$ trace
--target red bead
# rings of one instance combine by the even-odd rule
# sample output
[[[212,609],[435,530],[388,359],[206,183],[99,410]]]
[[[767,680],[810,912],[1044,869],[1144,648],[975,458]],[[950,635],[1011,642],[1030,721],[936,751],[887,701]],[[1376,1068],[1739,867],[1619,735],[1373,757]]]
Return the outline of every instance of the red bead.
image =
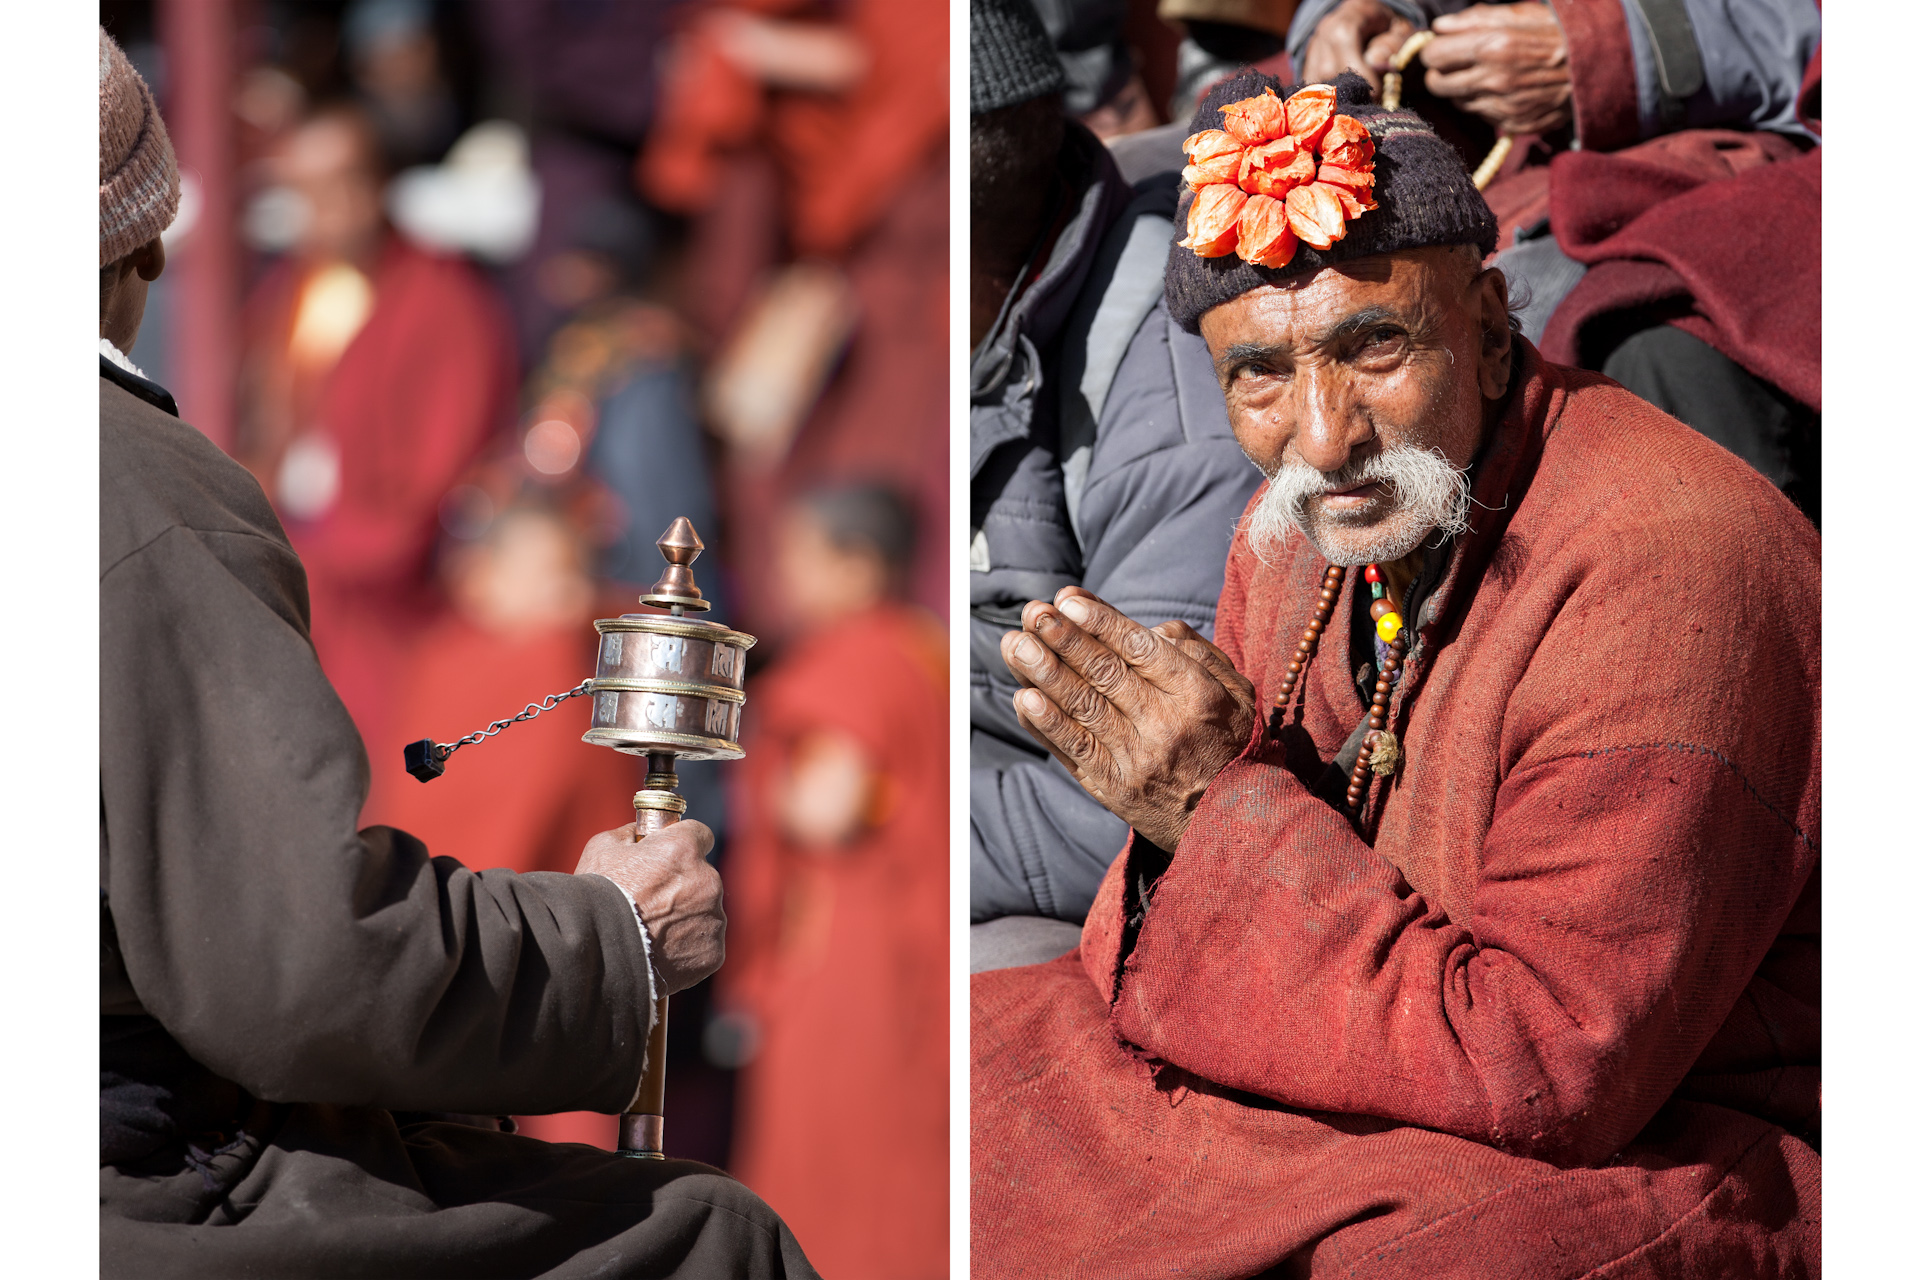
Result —
[[[1374,564],[1369,564],[1365,570],[1365,580],[1370,583],[1379,583],[1383,581],[1381,573],[1378,566]]]

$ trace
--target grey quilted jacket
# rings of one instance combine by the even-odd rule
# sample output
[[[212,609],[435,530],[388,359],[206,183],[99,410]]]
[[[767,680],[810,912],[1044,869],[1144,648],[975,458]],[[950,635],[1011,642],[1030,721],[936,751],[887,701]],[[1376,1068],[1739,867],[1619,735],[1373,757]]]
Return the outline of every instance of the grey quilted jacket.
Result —
[[[1172,230],[1178,174],[1167,172],[1128,187],[1099,141],[1072,124],[1061,161],[1072,206],[1030,285],[1016,295],[972,357],[970,426],[971,915],[975,922],[1012,914],[1035,914],[1082,922],[1105,868],[1126,842],[1127,826],[1095,803],[1019,726],[1010,702],[1018,686],[998,654],[999,636],[1018,625],[1022,605],[1079,583],[1145,624],[1178,618],[1209,635],[1233,526],[1261,477],[1232,438],[1206,346],[1170,322],[1162,301],[1162,277]]]

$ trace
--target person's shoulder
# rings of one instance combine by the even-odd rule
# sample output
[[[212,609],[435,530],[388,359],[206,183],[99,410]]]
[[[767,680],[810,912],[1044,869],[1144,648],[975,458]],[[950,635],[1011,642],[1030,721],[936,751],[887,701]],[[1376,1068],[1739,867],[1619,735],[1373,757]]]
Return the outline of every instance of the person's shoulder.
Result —
[[[1564,388],[1564,403],[1546,438],[1534,485],[1584,541],[1606,541],[1631,558],[1635,547],[1650,555],[1668,555],[1679,548],[1703,572],[1739,566],[1745,581],[1769,575],[1768,564],[1789,575],[1818,574],[1819,533],[1776,487],[1733,453],[1604,376],[1583,370],[1555,368]]]
[[[232,533],[256,537],[286,546],[284,534],[255,478],[198,430],[102,376],[99,401],[100,547],[102,572],[176,527],[207,533]]]

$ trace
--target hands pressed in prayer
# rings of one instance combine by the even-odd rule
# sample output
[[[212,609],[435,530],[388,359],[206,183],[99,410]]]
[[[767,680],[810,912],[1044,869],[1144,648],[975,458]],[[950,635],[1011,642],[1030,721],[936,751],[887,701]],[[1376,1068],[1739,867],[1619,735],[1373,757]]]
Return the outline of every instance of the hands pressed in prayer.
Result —
[[[1174,850],[1210,781],[1245,747],[1259,714],[1253,685],[1236,671],[1223,652],[1177,620],[1147,629],[1079,587],[1067,587],[1051,603],[1031,601],[1022,612],[1023,630],[1003,635],[1001,650],[1010,670],[1027,687],[1014,697],[1015,711],[1022,724],[1103,805],[1161,848]]]
[[[725,921],[720,874],[705,860],[715,841],[712,831],[701,822],[684,819],[640,840],[635,823],[600,833],[587,843],[574,874],[599,874],[630,893],[651,938],[653,960],[669,995],[692,986],[718,969],[725,958]]]

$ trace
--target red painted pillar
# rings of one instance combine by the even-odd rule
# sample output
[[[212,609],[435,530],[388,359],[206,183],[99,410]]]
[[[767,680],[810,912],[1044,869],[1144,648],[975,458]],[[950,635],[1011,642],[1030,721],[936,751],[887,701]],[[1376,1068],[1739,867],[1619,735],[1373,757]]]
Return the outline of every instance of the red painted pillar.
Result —
[[[165,118],[184,180],[198,185],[198,220],[170,256],[167,271],[174,279],[170,338],[173,390],[184,417],[224,449],[233,446],[239,361],[240,253],[236,227],[235,134],[232,104],[235,87],[236,0],[157,0],[157,30],[167,60]]]

